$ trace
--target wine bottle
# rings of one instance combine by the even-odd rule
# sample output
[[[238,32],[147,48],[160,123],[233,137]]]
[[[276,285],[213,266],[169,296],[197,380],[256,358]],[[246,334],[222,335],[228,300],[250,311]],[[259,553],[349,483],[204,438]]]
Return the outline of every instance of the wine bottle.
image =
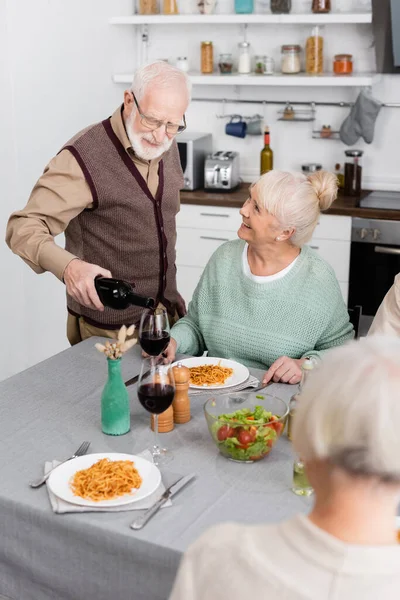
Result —
[[[149,308],[154,308],[155,302],[153,298],[140,295],[135,293],[132,285],[122,280],[97,276],[95,279],[95,287],[99,297],[103,305],[113,309],[122,310],[127,308],[128,306],[133,305]]]
[[[270,133],[269,128],[270,127],[266,126],[264,132],[264,147],[261,152],[261,161],[260,169],[261,175],[265,174],[273,169],[273,152],[270,146]]]

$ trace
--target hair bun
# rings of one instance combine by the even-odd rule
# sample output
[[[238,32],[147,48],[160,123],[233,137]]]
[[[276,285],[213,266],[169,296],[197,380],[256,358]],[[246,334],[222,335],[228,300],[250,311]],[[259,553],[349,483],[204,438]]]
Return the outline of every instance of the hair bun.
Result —
[[[328,209],[336,198],[338,191],[338,185],[337,178],[334,174],[327,171],[319,171],[309,175],[308,179],[314,190],[319,202],[320,210],[323,211]]]

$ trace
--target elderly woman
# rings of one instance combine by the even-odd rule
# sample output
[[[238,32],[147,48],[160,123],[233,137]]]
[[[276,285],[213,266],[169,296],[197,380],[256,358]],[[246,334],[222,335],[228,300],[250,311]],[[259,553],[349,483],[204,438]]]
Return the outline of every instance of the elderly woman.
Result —
[[[199,356],[207,349],[210,356],[235,359],[251,367],[268,368],[264,382],[271,380],[295,384],[301,379],[301,363],[306,357],[319,356],[322,351],[341,344],[353,337],[352,326],[333,270],[323,259],[305,244],[310,240],[322,210],[328,209],[337,194],[336,176],[327,172],[319,172],[309,176],[272,171],[263,176],[250,188],[249,197],[240,211],[243,221],[238,233],[240,239],[223,244],[210,259],[196,289],[187,315],[172,328],[168,357],[173,359],[177,351]]]
[[[184,556],[170,600],[241,600],[245,598],[259,598],[295,600],[398,600],[400,596],[400,553],[395,522],[400,493],[400,339],[372,336],[329,352],[307,383],[294,419],[293,441],[295,449],[304,460],[309,480],[315,490],[315,504],[309,516],[299,515],[281,524],[249,526],[226,524],[213,528],[199,539]]]

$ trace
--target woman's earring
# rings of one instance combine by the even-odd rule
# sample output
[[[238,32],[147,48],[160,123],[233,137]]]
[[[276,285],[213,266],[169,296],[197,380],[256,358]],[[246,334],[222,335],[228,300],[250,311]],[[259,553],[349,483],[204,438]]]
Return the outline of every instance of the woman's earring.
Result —
[[[281,238],[280,237],[276,237],[276,241],[280,241]]]

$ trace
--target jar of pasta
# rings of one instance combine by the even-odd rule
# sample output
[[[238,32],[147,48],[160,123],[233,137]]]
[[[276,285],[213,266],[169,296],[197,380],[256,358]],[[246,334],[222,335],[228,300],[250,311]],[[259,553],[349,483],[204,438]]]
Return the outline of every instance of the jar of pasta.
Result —
[[[301,69],[300,58],[301,47],[298,45],[283,45],[281,51],[282,53],[281,70],[283,74],[295,74],[299,73]]]
[[[156,14],[159,12],[158,4],[158,0],[138,0],[138,13],[143,15]]]
[[[324,41],[323,37],[319,33],[319,28],[317,25],[312,31],[311,36],[307,39],[306,44],[306,72],[309,74],[314,75],[323,73],[323,49]]]
[[[210,41],[206,41],[201,43],[201,74],[213,74],[213,43]]]
[[[347,75],[353,73],[353,58],[351,54],[339,54],[334,56],[333,69],[335,74],[342,75]]]

